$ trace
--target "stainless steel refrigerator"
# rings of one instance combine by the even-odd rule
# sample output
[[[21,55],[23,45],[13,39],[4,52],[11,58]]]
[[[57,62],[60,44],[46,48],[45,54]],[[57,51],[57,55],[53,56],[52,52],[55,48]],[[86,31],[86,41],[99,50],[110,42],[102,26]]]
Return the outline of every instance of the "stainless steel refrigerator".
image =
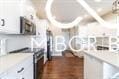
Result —
[[[53,47],[53,35],[51,31],[49,30],[47,30],[47,57],[49,61],[52,60]]]

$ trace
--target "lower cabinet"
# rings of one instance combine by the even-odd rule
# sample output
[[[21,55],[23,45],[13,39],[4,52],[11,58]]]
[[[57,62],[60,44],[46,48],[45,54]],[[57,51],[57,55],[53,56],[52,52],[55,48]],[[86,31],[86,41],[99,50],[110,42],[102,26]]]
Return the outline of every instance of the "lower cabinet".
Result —
[[[112,65],[102,61],[96,58],[89,55],[85,54],[84,59],[84,79],[119,79],[119,78],[111,78],[117,73],[119,73],[119,68],[116,67]]]
[[[3,73],[5,74],[0,75],[0,79],[9,79],[6,77],[7,73]]]
[[[29,66],[25,72],[24,73],[21,79],[33,79],[34,78],[33,73],[33,68],[32,64],[30,65]]]
[[[7,71],[4,76],[0,77],[0,79],[33,79],[33,56],[30,57],[25,59],[26,60],[20,61],[22,62],[18,64]]]
[[[103,62],[100,61],[95,58],[88,55],[85,55],[84,64],[84,79],[103,79]]]
[[[116,67],[109,64],[108,63],[104,63],[103,66],[104,67],[104,72],[103,73],[104,73],[104,79],[119,79],[119,76],[118,77],[117,76],[116,77],[114,77],[116,75],[116,73],[119,73],[119,68]],[[114,77],[114,78],[113,77]]]

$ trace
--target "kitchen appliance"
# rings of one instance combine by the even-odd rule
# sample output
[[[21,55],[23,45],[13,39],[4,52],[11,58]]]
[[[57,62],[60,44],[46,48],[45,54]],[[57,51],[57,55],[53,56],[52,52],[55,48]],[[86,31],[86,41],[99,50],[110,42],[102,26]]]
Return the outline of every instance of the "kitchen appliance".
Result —
[[[22,48],[24,49],[16,50],[9,53],[34,53],[33,58],[34,56],[34,79],[42,79],[43,72],[44,64],[44,49],[42,48],[32,48],[34,49],[28,48]]]
[[[49,61],[52,60],[53,47],[53,35],[51,31],[47,30],[47,57]]]
[[[20,32],[21,34],[30,35],[36,35],[36,27],[34,23],[24,17],[20,17]]]

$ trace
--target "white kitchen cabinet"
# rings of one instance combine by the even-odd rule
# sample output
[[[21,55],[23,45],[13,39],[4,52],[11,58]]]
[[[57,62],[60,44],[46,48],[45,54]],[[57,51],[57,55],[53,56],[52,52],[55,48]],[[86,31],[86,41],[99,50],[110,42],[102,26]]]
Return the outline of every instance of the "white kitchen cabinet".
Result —
[[[27,18],[32,18],[30,17],[35,15],[35,9],[34,11],[32,10],[31,9],[32,5],[30,5],[30,0],[0,0],[0,33],[13,34],[19,34],[20,32],[20,16],[23,16]]]
[[[99,59],[87,54],[85,54],[84,59],[84,79],[112,79],[113,76],[117,73],[119,73],[119,68],[110,64],[109,64],[104,61],[102,61]]]
[[[4,76],[0,76],[0,79],[33,79],[33,56],[29,56],[31,57],[27,58],[16,65],[5,72]]]
[[[0,18],[1,22],[0,26],[1,24],[0,28],[0,32],[1,32],[5,33],[3,32],[8,33],[19,33],[19,28],[20,30],[19,24],[20,26],[19,22],[20,10],[19,12],[20,6],[19,2],[20,4],[20,0],[19,1],[17,0],[9,0],[11,1],[5,0],[1,0],[0,3]]]
[[[6,74],[7,76],[7,73],[3,73],[5,74],[0,75],[0,79],[7,79]]]
[[[4,77],[0,78],[1,79],[7,79],[7,77],[5,75]]]
[[[26,69],[28,70],[24,72],[23,77],[25,79],[33,79],[34,78],[33,73],[33,64],[29,65],[30,66]]]
[[[90,24],[86,25],[88,26],[83,26],[79,28],[79,35],[82,36],[94,36],[98,37],[107,36],[115,36],[117,32],[117,30],[115,29],[107,28],[102,26],[98,23],[92,23]]]
[[[85,58],[84,61],[84,79],[103,79],[103,63],[100,61],[96,59],[95,58],[88,55],[85,55],[84,58]]]
[[[113,76],[117,73],[119,73],[119,68],[116,67],[112,65],[105,63],[103,63],[103,72],[104,76],[103,79],[112,79]],[[114,79],[116,79],[115,77]],[[118,78],[117,77],[117,79],[118,79]]]
[[[21,0],[21,7],[20,5],[21,13],[22,17],[23,16],[34,23],[35,23],[36,15],[36,11],[33,4],[31,0]]]

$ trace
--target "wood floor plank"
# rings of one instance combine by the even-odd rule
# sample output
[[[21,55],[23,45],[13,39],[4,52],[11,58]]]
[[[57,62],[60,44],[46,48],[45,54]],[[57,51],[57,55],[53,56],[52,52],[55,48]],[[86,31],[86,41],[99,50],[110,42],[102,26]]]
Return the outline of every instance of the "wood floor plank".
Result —
[[[83,79],[83,67],[84,69],[83,64],[83,59],[76,57],[54,57],[52,61],[48,61],[45,66],[44,69],[43,75],[42,79]]]

